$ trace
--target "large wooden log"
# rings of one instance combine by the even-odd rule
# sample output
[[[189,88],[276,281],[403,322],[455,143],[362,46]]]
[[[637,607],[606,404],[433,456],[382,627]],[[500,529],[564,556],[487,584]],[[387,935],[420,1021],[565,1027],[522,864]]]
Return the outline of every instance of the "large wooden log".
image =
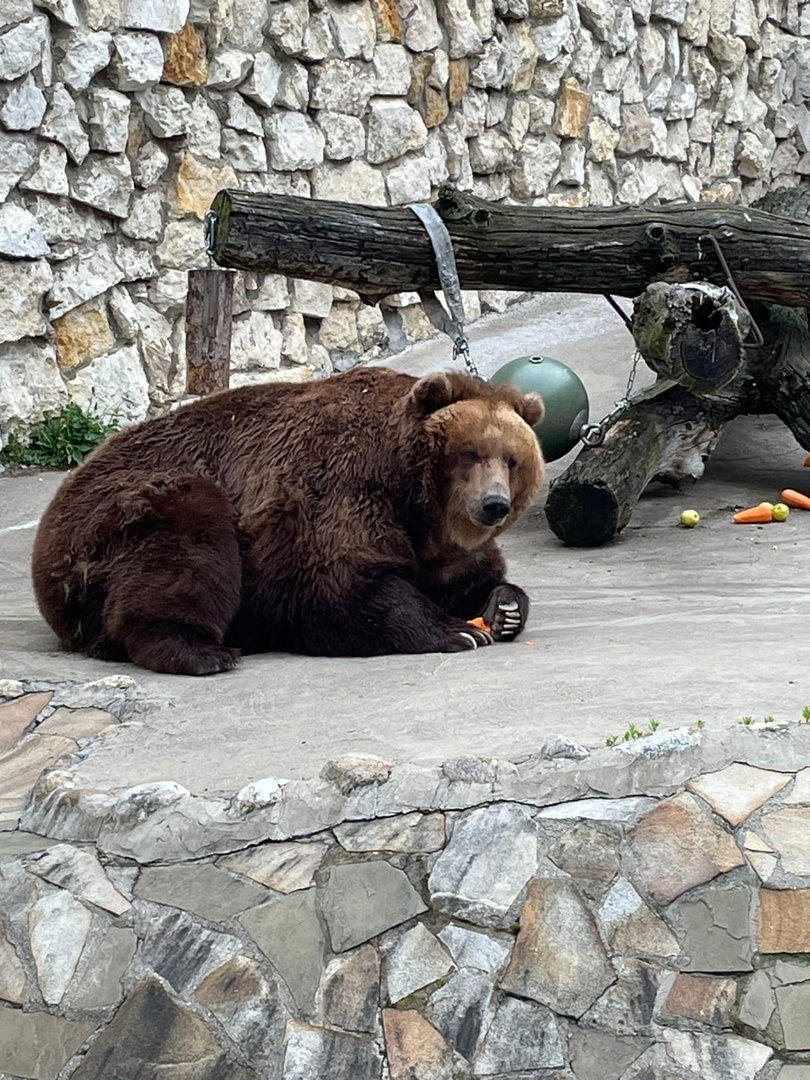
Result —
[[[613,422],[601,446],[585,449],[551,487],[546,507],[549,526],[560,539],[572,546],[596,546],[611,540],[627,525],[637,501],[653,479],[679,486],[683,481],[699,479],[727,421],[740,414],[775,413],[787,424],[803,447],[810,451],[810,336],[806,310],[754,303],[751,312],[766,339],[762,347],[745,349],[736,378],[724,385],[722,381],[699,396],[679,384],[632,405]],[[634,339],[648,364],[665,377],[672,374],[672,359],[688,349],[694,324],[689,318],[689,295],[700,286],[653,286],[637,301],[634,322]],[[701,316],[711,323],[716,315],[719,340],[734,354],[734,334],[740,347],[747,328],[747,320],[738,320],[719,296],[715,308]],[[681,321],[672,313],[683,312]]]
[[[435,204],[453,239],[461,285],[465,288],[528,291],[572,291],[637,296],[653,281],[682,282],[703,280],[723,285],[727,280],[709,236],[716,237],[743,296],[793,306],[810,306],[810,223],[791,220],[750,208],[707,204],[670,204],[655,208],[592,208],[528,207],[489,203],[444,186]],[[225,189],[216,196],[211,208],[217,215],[213,255],[220,266],[290,275],[346,286],[373,300],[395,292],[440,288],[429,238],[416,216],[405,207],[371,207]]]
[[[678,486],[683,480],[699,478],[726,422],[743,411],[740,401],[733,393],[710,403],[680,386],[672,386],[656,397],[631,405],[612,426],[601,446],[584,449],[562,476],[552,483],[545,508],[549,527],[567,545],[585,547],[602,545],[612,539],[626,527],[643,490],[655,479]]]

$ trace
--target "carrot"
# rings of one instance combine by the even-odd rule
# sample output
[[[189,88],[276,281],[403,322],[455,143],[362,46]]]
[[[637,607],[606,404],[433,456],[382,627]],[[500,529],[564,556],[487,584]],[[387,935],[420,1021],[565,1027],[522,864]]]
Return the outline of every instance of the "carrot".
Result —
[[[480,617],[478,617],[470,620],[467,620],[469,624],[490,633],[491,627]]]
[[[770,523],[772,520],[772,504],[762,503],[759,505],[742,510],[735,514],[733,518],[733,523],[748,524]]]
[[[788,506],[794,509],[810,510],[810,497],[804,495],[792,489],[786,489],[781,492],[781,501]]]

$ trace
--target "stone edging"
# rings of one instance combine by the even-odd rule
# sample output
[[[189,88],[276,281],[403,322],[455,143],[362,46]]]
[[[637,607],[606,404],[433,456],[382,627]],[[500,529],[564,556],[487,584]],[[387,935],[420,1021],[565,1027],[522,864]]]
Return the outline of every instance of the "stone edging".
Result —
[[[360,754],[334,760],[314,780],[257,780],[230,798],[199,798],[171,780],[112,792],[77,789],[64,754],[79,753],[104,725],[134,718],[145,703],[133,679],[115,676],[86,685],[0,681],[0,739],[16,725],[21,741],[0,758],[0,869],[0,1071],[0,1076],[124,1080],[144,1065],[173,1064],[172,1080],[316,1080],[466,1080],[473,1077],[562,1080],[810,1080],[810,725],[778,725],[661,732],[637,742],[590,751],[560,738],[520,763],[459,758],[434,768],[394,765]],[[26,763],[44,769],[30,794],[18,790]]]

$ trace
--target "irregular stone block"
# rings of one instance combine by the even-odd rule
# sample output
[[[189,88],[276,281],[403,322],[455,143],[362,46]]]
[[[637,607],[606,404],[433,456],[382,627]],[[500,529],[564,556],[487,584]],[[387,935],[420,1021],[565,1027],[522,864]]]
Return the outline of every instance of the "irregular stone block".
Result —
[[[650,1044],[650,1040],[642,1037],[618,1036],[608,1032],[576,1027],[571,1033],[570,1044],[571,1065],[578,1080],[621,1080],[627,1070],[639,1057]]]
[[[103,417],[116,417],[119,423],[136,423],[145,419],[150,403],[148,382],[142,366],[137,346],[127,346],[98,358],[73,374],[70,380],[71,399],[85,410]]]
[[[31,1078],[35,1080],[55,1080],[63,1067],[73,1057],[97,1026],[95,1021],[73,1022],[41,1012],[25,1013],[18,1009],[5,1009],[0,1009],[0,1071],[16,1076]],[[110,1075],[105,1080],[114,1080]]]
[[[397,99],[378,98],[371,100],[368,124],[367,155],[368,163],[379,164],[401,156],[409,151],[421,149],[427,141],[427,129],[419,114],[405,102]]]
[[[638,1036],[655,1034],[654,1011],[660,984],[665,973],[658,967],[642,960],[614,958],[613,963],[618,976],[617,981],[610,986],[583,1018],[584,1024],[609,1030],[618,1035]]]
[[[463,970],[457,972],[439,989],[430,996],[425,1015],[441,1033],[454,1050],[468,1060],[472,1060],[477,1051],[482,1031],[486,1031],[492,1018],[490,1006],[494,987],[490,978],[469,970]]]
[[[103,867],[92,852],[77,848],[69,844],[57,844],[37,856],[26,861],[26,870],[68,891],[80,899],[118,916],[129,910],[131,904],[111,883]]]
[[[189,14],[189,0],[121,0],[121,24],[126,27],[149,30],[171,34],[177,33],[184,26]]]
[[[59,1004],[72,978],[89,932],[92,921],[91,912],[77,901],[67,892],[60,890],[44,896],[30,909],[28,921],[31,948],[36,966],[37,978],[44,1000],[49,1004]]]
[[[14,748],[42,710],[48,705],[54,694],[48,692],[26,694],[0,705],[0,755]]]
[[[194,994],[194,1000],[214,1013],[229,1035],[251,1062],[261,1062],[264,1068],[269,1068],[268,1077],[280,1076],[286,1016],[276,985],[267,980],[254,960],[238,954],[207,976]]]
[[[220,859],[218,864],[235,873],[242,874],[274,890],[287,894],[307,888],[312,885],[315,873],[320,866],[328,849],[328,844],[321,842],[301,843],[283,842],[264,845]]]
[[[641,819],[628,835],[627,842],[635,868],[635,879],[654,899],[667,904],[689,889],[743,864],[744,859],[732,836],[719,827],[700,808],[694,797],[685,792],[662,802]]]
[[[684,1068],[689,1069],[703,1080],[728,1080],[732,1077],[736,1080],[755,1080],[760,1070],[770,1059],[773,1053],[770,1047],[735,1035],[706,1035],[671,1031],[666,1034],[668,1054],[673,1061]]]
[[[108,248],[102,244],[72,260],[57,265],[50,293],[50,319],[55,320],[73,308],[105,292],[123,279],[123,273],[114,261]]]
[[[331,1026],[350,1031],[374,1033],[376,1027],[377,1011],[380,995],[380,963],[377,951],[372,945],[364,945],[355,952],[332,960],[325,971],[319,994],[324,1021]]]
[[[794,985],[777,987],[775,991],[779,1019],[783,1032],[785,1049],[795,1051],[810,1050],[810,985]]]
[[[54,321],[57,360],[62,371],[68,373],[74,368],[91,361],[112,351],[115,346],[115,338],[107,316],[105,302],[100,298],[96,298],[72,309]]]
[[[731,1020],[731,1010],[735,1000],[737,984],[735,980],[727,978],[715,978],[679,973],[674,979],[660,1010],[660,1019],[665,1022],[669,1019],[685,1020],[720,1028],[729,1028]]]
[[[579,822],[564,832],[548,854],[551,860],[579,883],[585,894],[594,899],[600,897],[616,876],[619,868],[619,846],[620,836],[615,827],[594,824],[589,822]]]
[[[759,951],[765,953],[810,953],[810,890],[781,890],[761,889],[759,899],[757,945]]]
[[[187,23],[179,32],[168,37],[166,41],[165,64],[162,78],[166,82],[181,86],[203,86],[208,77],[205,43],[201,36],[191,23]]]
[[[538,869],[538,831],[529,811],[519,805],[504,803],[481,808],[462,815],[456,822],[450,842],[435,863],[428,882],[432,904],[440,911],[481,925],[500,926],[526,884]]]
[[[92,148],[110,153],[123,153],[126,149],[129,131],[130,101],[126,96],[113,89],[99,87],[93,89],[88,96],[91,108],[88,124]]]
[[[739,1019],[741,1023],[754,1028],[761,1033],[764,1033],[769,1024],[775,1008],[775,1001],[770,981],[767,973],[763,970],[758,970],[747,980],[742,984],[743,988],[740,997]]]
[[[0,121],[8,129],[14,131],[29,131],[38,127],[44,115],[47,105],[46,99],[30,73],[18,84],[11,89],[0,112]]]
[[[49,264],[43,260],[28,262],[3,260],[0,264],[0,293],[4,298],[4,314],[0,328],[0,342],[14,342],[24,337],[44,335],[48,326],[41,312],[41,303],[44,295],[52,285],[53,277]],[[0,765],[0,786],[2,786],[3,769]]]
[[[146,979],[135,985],[108,1026],[90,1048],[73,1075],[73,1080],[130,1080],[138,1076],[169,1074],[177,1080],[251,1080],[250,1073],[229,1061],[203,1020],[187,1009],[174,1002],[157,979]]]
[[[270,151],[270,164],[275,169],[285,171],[312,169],[323,162],[325,141],[322,132],[309,118],[300,113],[288,112],[280,112],[267,120],[267,135]]]
[[[53,89],[50,103],[38,132],[42,137],[53,139],[64,146],[73,161],[77,165],[81,165],[89,152],[89,140],[79,117],[72,97],[62,84],[57,84]]]
[[[629,882],[623,879],[616,882],[606,895],[597,911],[597,920],[610,952],[626,956],[647,957],[675,957],[680,951],[680,946],[666,923],[649,908]]]
[[[679,915],[685,932],[682,945],[689,959],[683,970],[713,972],[740,971],[751,970],[752,951],[749,933],[749,921],[752,896],[748,887],[724,889],[710,889],[694,900],[680,902],[673,910]]]
[[[160,81],[164,63],[164,54],[159,38],[153,34],[137,33],[121,33],[114,36],[115,55],[112,70],[115,86],[122,91],[139,91],[147,89]]]
[[[19,958],[15,947],[6,937],[3,923],[0,919],[0,999],[15,1005],[23,1005],[26,1000],[26,978],[25,969]],[[3,1054],[0,1050],[0,1059]]]
[[[810,805],[810,768],[805,768],[796,773],[795,782],[789,794],[783,797],[783,802],[787,805],[793,804],[804,805]]]
[[[30,790],[44,769],[54,766],[59,760],[76,751],[78,745],[71,740],[57,736],[34,736],[0,757],[0,798],[14,796],[27,797]],[[2,264],[0,264],[0,279],[2,276]]]
[[[143,868],[133,892],[136,897],[180,908],[194,913],[211,922],[222,922],[247,909],[262,903],[269,898],[268,889],[237,877],[208,863]]]
[[[581,86],[576,78],[568,78],[563,80],[557,106],[557,112],[553,126],[554,133],[561,137],[578,139],[583,137],[590,114],[590,94]]]
[[[159,138],[169,138],[184,134],[187,128],[189,116],[189,107],[183,92],[175,87],[153,86],[137,94],[136,99],[143,110],[145,123],[152,134]]]
[[[458,968],[471,968],[490,974],[495,974],[509,956],[510,948],[485,934],[454,925],[449,924],[440,931],[438,937],[446,947]]]
[[[445,822],[443,814],[422,814],[417,812],[368,822],[351,822],[335,827],[335,835],[342,847],[349,851],[433,852],[442,849],[445,839]]]
[[[409,996],[417,990],[439,980],[449,973],[453,967],[452,960],[438,941],[420,922],[403,934],[389,947],[384,956],[385,983],[389,1001],[393,1004]]]
[[[109,64],[112,53],[112,35],[105,31],[93,32],[83,29],[75,29],[57,39],[58,49],[62,56],[57,68],[58,78],[67,86],[77,93],[86,91],[93,77]]]
[[[6,31],[2,37],[2,51],[0,51],[0,80],[9,81],[19,78],[40,65],[44,51],[49,44],[49,22],[45,16],[37,16]]]
[[[243,913],[239,920],[285,981],[299,1009],[305,1013],[311,1011],[319,985],[324,961],[325,937],[316,909],[315,889],[309,889],[260,906]]]
[[[505,990],[531,998],[565,1015],[581,1017],[616,978],[590,914],[572,882],[559,879],[535,879],[530,883],[520,922],[520,929],[509,966],[499,983]]]
[[[131,928],[111,926],[105,923],[102,931],[88,940],[76,970],[73,981],[63,1000],[64,1004],[76,1009],[91,1009],[117,1005],[123,997],[123,977],[134,956],[137,945],[137,937]]]
[[[4,200],[33,164],[36,158],[36,145],[29,136],[10,135],[0,132],[0,199]]]
[[[566,1059],[555,1016],[544,1007],[533,1002],[505,996],[500,1003],[474,1063],[473,1075],[477,1076],[563,1067]]]
[[[361,203],[368,205],[384,206],[387,202],[385,180],[380,171],[360,160],[353,160],[344,164],[334,165],[326,164],[312,171],[312,194],[314,198]]]
[[[94,738],[118,722],[112,714],[105,710],[93,708],[72,709],[63,707],[59,707],[37,726],[37,733],[42,734],[54,734],[79,740]]]
[[[381,1069],[381,1060],[379,1052],[373,1042],[353,1035],[345,1034],[290,1021],[287,1030],[287,1040],[283,1071],[283,1080],[306,1080],[317,1077],[350,1077],[354,1080],[379,1080]]]
[[[62,147],[55,144],[44,144],[40,152],[37,167],[27,178],[20,181],[20,187],[32,191],[55,195],[65,196],[69,194],[69,187],[66,169],[66,152]]]
[[[386,1054],[391,1080],[453,1080],[453,1055],[442,1036],[415,1010],[399,1010],[387,1009],[382,1011]]]
[[[321,907],[328,929],[333,951],[340,952],[352,948],[425,911],[427,907],[404,873],[382,861],[338,865],[331,868],[328,880],[322,892]]]
[[[139,900],[134,906],[137,917],[137,928],[143,935],[143,940],[134,965],[135,976],[148,976],[155,973],[171,985],[177,994],[186,995],[196,988],[207,975],[243,950],[243,944],[236,936],[208,930],[186,912],[170,909],[161,909]]]
[[[715,773],[707,773],[687,783],[687,788],[704,799],[716,814],[724,818],[734,828],[791,782],[792,774],[756,768],[736,762]]]
[[[789,873],[803,876],[810,875],[810,808],[788,808],[764,815],[761,819],[762,830],[780,858],[783,870]]]
[[[240,84],[246,77],[251,69],[252,63],[251,56],[241,50],[225,46],[217,51],[209,66],[208,77],[208,86],[221,90],[233,88]]]

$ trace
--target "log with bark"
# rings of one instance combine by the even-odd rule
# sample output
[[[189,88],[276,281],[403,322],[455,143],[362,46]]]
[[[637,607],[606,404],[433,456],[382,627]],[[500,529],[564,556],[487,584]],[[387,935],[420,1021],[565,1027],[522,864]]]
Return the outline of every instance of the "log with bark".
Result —
[[[743,296],[793,306],[810,305],[810,222],[791,220],[761,210],[712,204],[674,204],[653,208],[594,208],[528,207],[485,202],[445,184],[434,203],[452,238],[462,288],[474,289],[610,293],[635,298],[653,281],[682,282],[701,280],[723,285],[727,279],[710,237],[717,239]],[[351,288],[371,302],[397,292],[440,288],[430,240],[418,218],[405,207],[373,207],[227,189],[218,193],[211,207],[216,216],[213,256],[219,266],[306,278]]]
[[[636,302],[633,327],[637,347],[651,368],[661,376],[658,394],[655,387],[624,410],[609,429],[602,445],[584,449],[564,474],[552,484],[546,506],[547,521],[557,537],[572,546],[596,546],[611,540],[626,526],[644,489],[654,480],[678,486],[686,481],[699,479],[727,421],[741,414],[775,413],[784,421],[804,448],[810,451],[810,338],[806,310],[754,304],[751,313],[765,336],[761,347],[742,349],[748,321],[746,312],[735,313],[720,289],[715,297],[699,283],[683,286],[653,285]],[[677,360],[685,367],[701,366],[700,393],[673,382],[670,377]],[[705,340],[714,335],[727,356],[713,371],[714,383],[707,377],[706,359],[713,352]],[[728,380],[728,355],[741,358],[732,379]],[[695,323],[693,313],[696,306],[702,312]]]

